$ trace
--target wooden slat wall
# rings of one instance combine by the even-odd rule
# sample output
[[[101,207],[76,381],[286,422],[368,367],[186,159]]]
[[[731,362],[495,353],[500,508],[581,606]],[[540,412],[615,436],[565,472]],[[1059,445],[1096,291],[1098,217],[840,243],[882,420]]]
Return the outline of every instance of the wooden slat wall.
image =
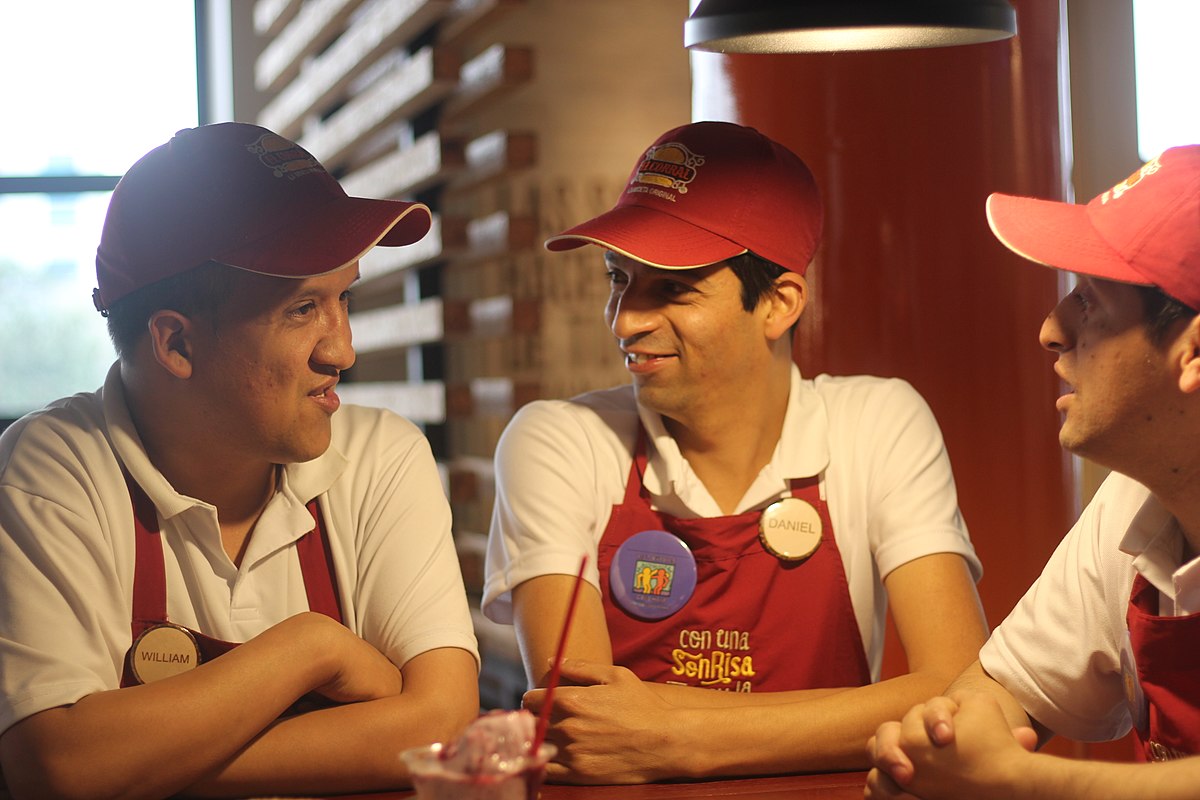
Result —
[[[422,242],[408,248],[377,248],[363,259],[351,318],[359,360],[340,391],[346,401],[390,408],[423,426],[435,450],[455,516],[455,536],[472,602],[477,605],[494,490],[491,461],[495,443],[512,413],[529,399],[566,396],[628,380],[601,316],[607,285],[595,248],[549,255],[540,247],[543,238],[612,206],[638,152],[663,131],[690,119],[689,59],[681,44],[685,0],[256,0],[253,23],[264,44],[255,66],[256,85],[267,95],[258,122],[298,141],[330,168],[350,194],[420,200],[434,209],[434,228]],[[484,662],[480,693],[485,707],[513,706],[525,686],[511,629],[485,621],[474,609]]]

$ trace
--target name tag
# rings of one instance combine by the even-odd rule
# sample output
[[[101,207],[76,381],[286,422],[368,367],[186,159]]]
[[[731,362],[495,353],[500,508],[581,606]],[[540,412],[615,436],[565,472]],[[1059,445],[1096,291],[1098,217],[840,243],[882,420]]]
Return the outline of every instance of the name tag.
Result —
[[[145,684],[183,673],[199,666],[200,656],[199,646],[191,632],[179,626],[164,623],[152,627],[142,632],[135,641],[131,649],[131,665],[134,676],[140,683]]]
[[[766,550],[783,561],[797,562],[807,560],[819,547],[823,531],[823,524],[820,514],[814,506],[799,497],[787,497],[772,504],[763,511],[759,521],[759,539]]]

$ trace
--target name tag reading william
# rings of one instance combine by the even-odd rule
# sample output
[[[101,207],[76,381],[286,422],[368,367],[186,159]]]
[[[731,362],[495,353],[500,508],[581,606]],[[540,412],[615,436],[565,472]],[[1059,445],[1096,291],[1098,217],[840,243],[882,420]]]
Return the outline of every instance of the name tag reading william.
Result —
[[[131,650],[131,663],[133,674],[140,683],[145,684],[183,673],[199,666],[200,656],[199,646],[191,632],[179,626],[164,623],[145,630],[136,639]]]

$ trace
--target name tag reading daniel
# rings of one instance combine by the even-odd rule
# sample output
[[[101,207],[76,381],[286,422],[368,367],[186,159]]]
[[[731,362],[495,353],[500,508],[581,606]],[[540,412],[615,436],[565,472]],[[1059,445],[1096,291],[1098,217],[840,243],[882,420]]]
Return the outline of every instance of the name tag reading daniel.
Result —
[[[814,506],[799,497],[788,497],[771,504],[762,513],[759,523],[759,539],[766,550],[783,561],[797,562],[806,560],[817,550],[821,542],[823,527],[821,516]]]

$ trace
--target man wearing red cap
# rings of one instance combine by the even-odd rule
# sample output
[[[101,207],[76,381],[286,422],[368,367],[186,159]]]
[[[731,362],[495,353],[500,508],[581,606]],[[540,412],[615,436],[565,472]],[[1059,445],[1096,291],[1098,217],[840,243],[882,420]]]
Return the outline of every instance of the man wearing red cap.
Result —
[[[427,232],[431,216],[422,204],[348,197],[324,168],[300,146],[255,125],[225,123],[185,130],[135,163],[114,190],[98,250],[96,304],[106,317],[119,356],[100,391],[63,399],[14,423],[0,440],[0,768],[13,797],[309,794],[388,787],[405,783],[399,750],[452,735],[477,713],[476,646],[450,530],[450,514],[427,441],[412,424],[384,410],[341,406],[334,387],[353,360],[347,303],[360,258],[375,245],[411,245]]]
[[[548,240],[550,251],[598,244],[612,285],[606,316],[632,379],[631,385],[523,407],[504,434],[496,453],[496,495],[483,608],[492,619],[515,624],[530,682],[543,684],[581,557],[590,557],[562,672],[566,686],[557,689],[550,739],[560,747],[550,778],[589,783],[857,767],[866,764],[860,742],[885,718],[937,692],[974,657],[986,633],[972,579],[980,569],[958,511],[953,479],[938,427],[925,403],[906,382],[867,377],[803,379],[792,362],[791,332],[807,301],[806,270],[819,244],[823,211],[809,168],[789,150],[748,127],[702,121],[666,132],[639,158],[616,208]],[[909,674],[879,683],[885,605],[889,602],[912,669]],[[524,702],[538,711],[545,693],[534,690]]]
[[[1200,145],[1172,148],[1085,206],[994,194],[987,200],[988,219],[1000,242],[1030,261],[1077,274],[1076,285],[1044,321],[1039,339],[1057,358],[1055,369],[1068,388],[1056,404],[1063,417],[1060,440],[1065,448],[1113,470],[1027,594],[987,642],[975,663],[940,697],[913,708],[903,720],[882,725],[869,747],[875,766],[868,783],[869,797],[986,798],[1193,798],[1200,778],[1200,496],[1196,479],[1200,465],[1200,217]],[[1069,760],[1031,752],[1054,733],[1085,741],[1114,740],[1133,730],[1142,760],[1161,762],[1153,767]]]

